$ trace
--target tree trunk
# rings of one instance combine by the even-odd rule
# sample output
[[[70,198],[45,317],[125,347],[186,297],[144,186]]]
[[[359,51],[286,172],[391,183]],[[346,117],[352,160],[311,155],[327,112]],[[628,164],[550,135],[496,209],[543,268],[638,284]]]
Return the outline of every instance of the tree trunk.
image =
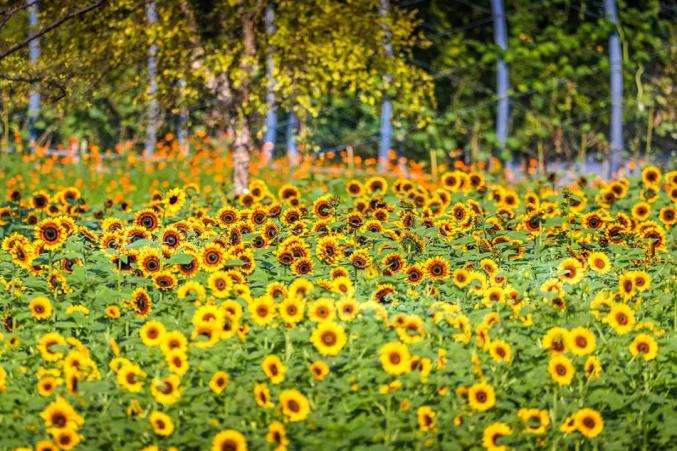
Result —
[[[178,84],[182,103],[180,107],[177,128],[177,136],[180,152],[184,155],[188,154],[187,130],[188,124],[189,114],[187,106],[185,103],[185,94],[186,82],[184,78],[180,78]]]
[[[249,168],[253,143],[250,130],[248,112],[245,108],[249,101],[251,76],[253,72],[253,66],[256,54],[256,41],[255,26],[256,12],[246,11],[243,5],[240,11],[242,19],[243,47],[243,54],[240,61],[240,66],[244,73],[241,86],[241,106],[239,110],[235,135],[233,157],[233,176],[234,194],[238,196],[249,192],[248,186],[249,182]]]
[[[233,173],[234,195],[239,196],[249,192],[249,174],[251,139],[249,128],[246,122],[242,122],[237,128],[235,136],[233,158]]]
[[[157,46],[155,42],[151,42],[148,51],[148,58],[147,63],[149,87],[149,99],[145,145],[144,150],[144,158],[148,159],[152,157],[154,153],[157,139],[157,135],[159,108],[157,97],[157,61],[156,57],[157,51]],[[157,14],[155,1],[151,1],[146,4],[146,18],[149,26],[152,27],[157,23]]]
[[[610,127],[610,148],[607,178],[612,178],[619,168],[623,146],[623,90],[622,61],[620,39],[618,32],[614,31],[609,38],[610,80],[611,108]],[[617,27],[618,25],[618,18],[615,0],[605,0],[604,3],[605,12],[608,20]]]
[[[497,60],[497,108],[496,133],[499,150],[503,150],[506,146],[509,115],[509,100],[508,96],[509,82],[508,68],[502,56]],[[507,51],[507,34],[503,0],[492,0],[492,12],[494,27],[494,37],[496,45],[503,51]]]
[[[297,166],[300,158],[296,142],[296,133],[297,133],[299,124],[298,117],[292,110],[289,115],[287,126],[287,139],[286,144],[288,161],[290,168]]]
[[[389,163],[389,155],[392,145],[392,120],[393,112],[392,103],[386,92],[382,103],[380,123],[380,136],[378,154],[378,170],[381,174],[387,171]],[[390,11],[390,4],[389,0],[380,0],[379,8],[379,12],[382,19],[382,27],[385,35],[384,42],[384,49],[387,57],[391,58],[393,54],[391,39],[391,33],[387,21]],[[384,79],[386,85],[390,85],[392,79],[391,75],[386,73]]]
[[[28,118],[29,144],[29,148],[32,149],[35,147],[37,140],[37,133],[36,124],[40,111],[41,98],[39,92],[33,88],[30,93],[29,97]],[[39,2],[34,0],[26,0],[28,6],[29,22],[29,28],[30,32],[38,30],[38,14]],[[37,38],[29,42],[29,61],[32,66],[36,65],[40,57],[40,39]]]
[[[266,69],[268,81],[266,100],[267,111],[265,121],[265,134],[262,154],[263,164],[268,165],[273,158],[277,127],[277,109],[274,89],[276,84],[274,77],[274,64],[272,48],[269,45],[266,63]],[[265,23],[266,33],[269,37],[275,33],[274,14],[273,4],[268,4],[265,13]]]

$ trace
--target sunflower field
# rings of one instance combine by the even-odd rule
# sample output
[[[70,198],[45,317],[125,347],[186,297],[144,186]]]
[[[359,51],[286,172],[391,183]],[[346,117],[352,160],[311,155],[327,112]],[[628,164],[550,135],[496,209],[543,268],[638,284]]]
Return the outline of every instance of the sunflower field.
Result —
[[[677,175],[648,165],[638,176],[609,181],[579,179],[562,187],[540,178],[510,183],[499,173],[462,165],[442,173],[438,179],[302,174],[290,182],[271,175],[250,180],[248,193],[233,198],[223,185],[217,164],[212,174],[184,167],[177,179],[149,174],[109,173],[97,184],[82,181],[92,175],[62,167],[50,167],[51,178],[20,171],[7,175],[0,211],[0,448],[17,450],[96,449],[164,450],[327,449],[669,449],[677,440],[675,342],[677,312],[675,250]]]

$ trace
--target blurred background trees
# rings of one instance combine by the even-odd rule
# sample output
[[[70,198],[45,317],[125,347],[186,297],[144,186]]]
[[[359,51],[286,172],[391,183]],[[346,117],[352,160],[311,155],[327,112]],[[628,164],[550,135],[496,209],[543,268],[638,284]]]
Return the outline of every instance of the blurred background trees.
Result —
[[[68,18],[39,38],[40,57],[31,61],[28,44],[0,59],[2,149],[28,149],[31,128],[39,144],[64,147],[73,136],[109,150],[124,143],[141,151],[149,137],[148,120],[157,121],[158,136],[203,130],[219,139],[230,151],[240,145],[247,156],[257,158],[266,136],[266,115],[274,104],[277,115],[273,145],[276,156],[285,154],[289,140],[302,155],[354,146],[356,153],[377,159],[384,104],[392,100],[392,152],[413,159],[427,159],[431,151],[441,158],[462,158],[468,161],[486,160],[501,144],[496,132],[496,62],[503,58],[510,72],[508,136],[500,156],[507,161],[545,166],[556,158],[584,163],[591,158],[604,159],[609,154],[610,84],[609,35],[618,32],[622,55],[624,155],[642,155],[673,151],[676,135],[674,80],[675,5],[661,0],[617,1],[618,27],[606,20],[603,0],[503,0],[508,42],[505,51],[495,43],[491,1],[447,0],[389,0],[385,15],[383,0],[318,1],[210,0],[63,0],[39,2],[37,30]],[[0,0],[0,53],[22,44],[37,26],[30,24],[32,0]],[[31,92],[41,99],[39,114],[33,122],[28,111]],[[157,90],[153,93],[148,70],[156,67]],[[156,6],[157,20],[149,22],[147,10],[150,3]],[[151,98],[159,102],[155,120],[149,112]],[[266,26],[266,10],[273,12],[274,27]],[[148,64],[154,47],[155,66]],[[289,128],[290,119],[299,123]]]

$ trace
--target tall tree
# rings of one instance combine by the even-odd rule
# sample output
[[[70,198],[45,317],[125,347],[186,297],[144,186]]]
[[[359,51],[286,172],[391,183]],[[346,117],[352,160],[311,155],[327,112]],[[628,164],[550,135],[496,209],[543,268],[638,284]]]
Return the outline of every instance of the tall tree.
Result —
[[[623,144],[623,79],[622,56],[620,38],[617,29],[619,22],[615,0],[604,0],[604,9],[608,21],[616,27],[609,37],[610,86],[610,98],[611,108],[609,140],[610,142],[610,152],[609,156],[607,177],[611,178],[615,172],[619,169]]]
[[[392,101],[387,93],[383,99],[381,108],[380,123],[380,136],[378,152],[378,170],[382,173],[388,169],[389,154],[392,144],[392,120],[393,110]],[[391,34],[388,22],[390,14],[390,4],[389,0],[380,0],[379,7],[379,12],[384,35],[384,40],[383,44],[386,57],[393,58],[393,50],[391,40]],[[387,72],[384,76],[384,82],[388,87],[392,81],[391,75]]]
[[[150,44],[148,48],[147,70],[148,72],[149,100],[147,116],[146,137],[144,151],[144,158],[150,158],[153,154],[156,146],[159,114],[159,103],[157,97],[158,93],[157,72],[157,46],[154,27],[156,26],[158,19],[155,0],[151,0],[146,5],[146,20],[150,30]]]
[[[277,108],[275,96],[275,79],[274,70],[273,47],[268,46],[266,57],[266,71],[268,86],[267,85],[266,104],[265,135],[262,152],[263,163],[268,164],[272,159],[274,152],[274,146],[276,138],[277,126]],[[266,34],[269,38],[275,33],[274,12],[274,8],[272,2],[266,6],[265,21],[265,26]]]
[[[290,111],[287,123],[287,133],[286,140],[287,156],[290,167],[293,167],[297,165],[300,157],[299,154],[296,141],[296,137],[298,130],[299,124],[298,117],[294,111]]]
[[[507,65],[502,54],[497,61],[496,85],[497,93],[496,132],[496,136],[499,149],[504,150],[507,140],[509,113],[509,99],[508,95],[509,83],[509,78]],[[506,23],[503,0],[492,0],[491,4],[494,29],[494,40],[496,45],[500,48],[501,52],[507,51],[507,36]]]
[[[35,86],[31,89],[29,96],[28,117],[29,145],[32,149],[37,141],[37,133],[36,124],[40,111],[40,106],[41,100],[40,93]],[[38,31],[39,17],[39,0],[26,0],[26,4],[28,8],[29,22],[29,34],[33,34]],[[36,66],[40,57],[40,38],[35,38],[29,42],[29,59],[31,66]]]

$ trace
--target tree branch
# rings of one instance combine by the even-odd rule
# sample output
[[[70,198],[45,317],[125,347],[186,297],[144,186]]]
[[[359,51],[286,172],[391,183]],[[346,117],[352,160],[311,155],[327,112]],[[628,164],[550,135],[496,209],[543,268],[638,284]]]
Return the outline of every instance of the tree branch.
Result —
[[[6,8],[0,12],[0,29],[6,25],[10,18],[18,12],[27,9],[36,4],[38,0],[34,0],[30,2],[22,2],[12,7]]]
[[[19,42],[0,53],[0,60],[1,60],[27,46],[31,42],[74,18],[81,16],[108,3],[108,0],[100,0],[95,3],[75,11],[73,11],[65,15],[38,31],[29,35],[25,40]]]

